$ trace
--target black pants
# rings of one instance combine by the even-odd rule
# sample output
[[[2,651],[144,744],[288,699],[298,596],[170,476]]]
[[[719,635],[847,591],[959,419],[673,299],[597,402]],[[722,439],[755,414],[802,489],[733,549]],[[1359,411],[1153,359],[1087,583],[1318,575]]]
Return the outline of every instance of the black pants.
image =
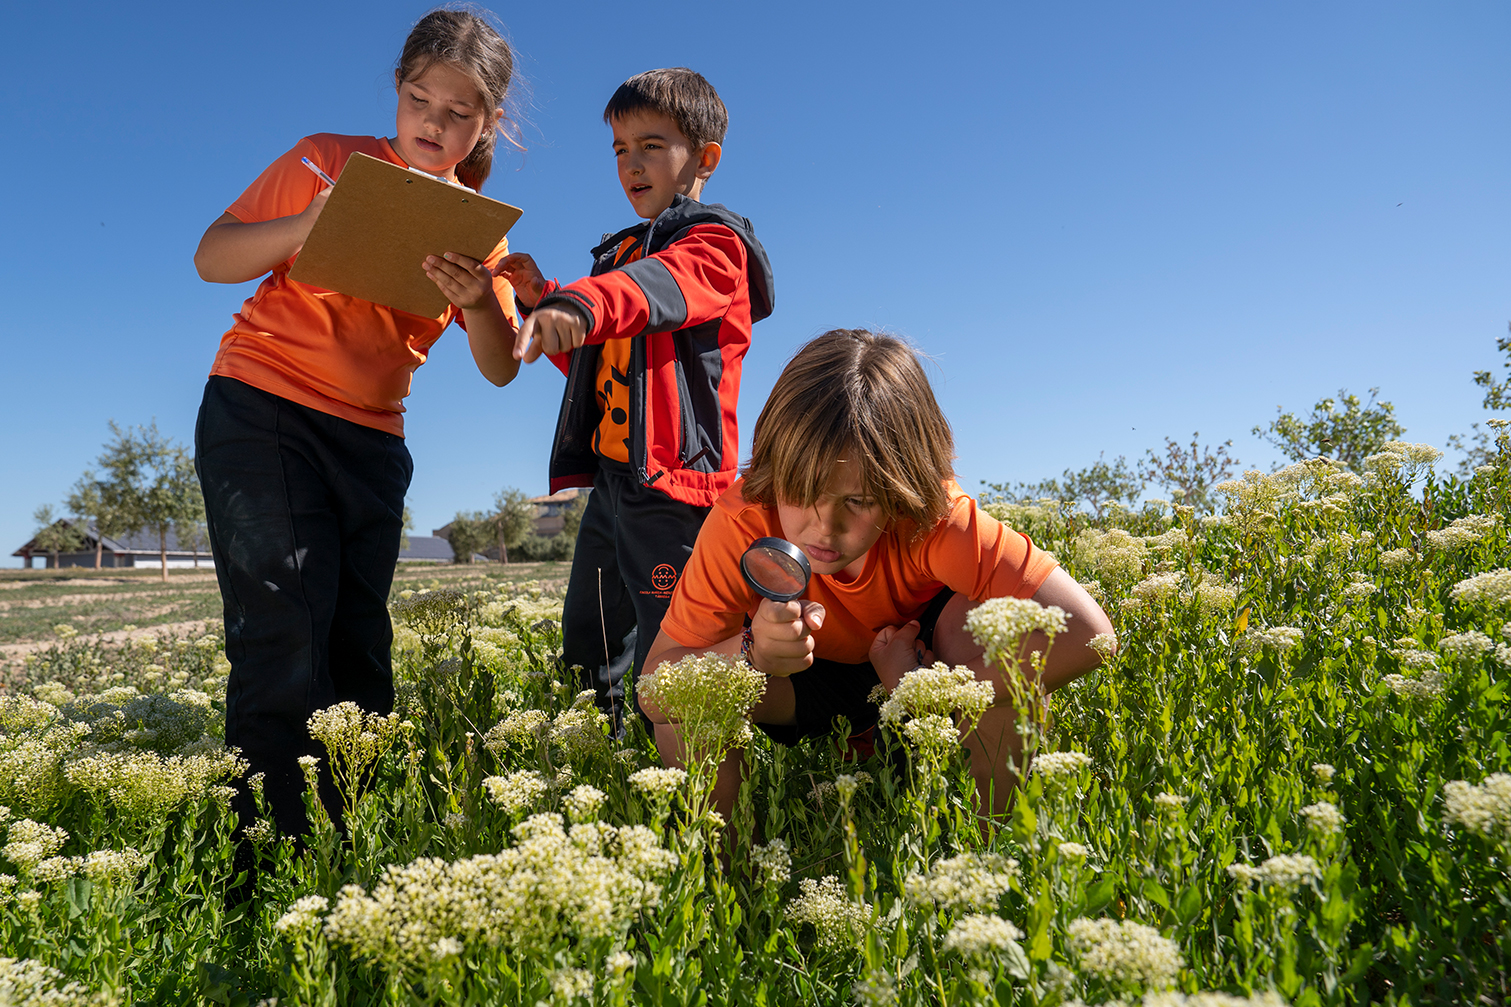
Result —
[[[301,795],[304,783],[296,760],[305,753],[324,757],[305,726],[312,712],[347,700],[370,712],[390,713],[394,697],[391,662],[392,630],[386,603],[399,551],[404,500],[413,466],[403,438],[319,412],[225,377],[210,378],[196,425],[196,465],[204,494],[208,532],[224,606],[226,651],[231,667],[227,691],[226,744],[239,747],[253,774],[264,773],[264,793],[281,832],[298,836],[307,830]],[[244,791],[237,805],[245,823],[251,807]]]
[[[563,613],[564,664],[583,668],[582,687],[596,690],[598,705],[619,723],[623,708],[623,675],[631,667],[639,675],[708,509],[676,501],[654,488],[642,486],[628,465],[600,458],[600,468],[581,521]]]

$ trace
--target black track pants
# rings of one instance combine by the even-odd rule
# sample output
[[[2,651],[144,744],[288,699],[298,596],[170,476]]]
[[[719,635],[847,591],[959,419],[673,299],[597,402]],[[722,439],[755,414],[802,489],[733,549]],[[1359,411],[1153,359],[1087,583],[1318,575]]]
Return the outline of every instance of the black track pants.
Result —
[[[631,663],[637,676],[656,636],[675,587],[709,509],[676,501],[654,488],[642,486],[627,465],[600,458],[600,468],[581,521],[563,614],[564,664],[583,668],[582,687],[596,690],[599,706],[620,722],[624,694],[623,675]]]
[[[306,831],[299,756],[324,754],[308,735],[306,723],[312,712],[348,700],[371,712],[390,713],[394,697],[391,661],[392,631],[386,604],[399,550],[404,500],[413,466],[403,438],[313,410],[231,379],[213,376],[207,385],[196,429],[196,463],[205,499],[208,531],[224,606],[226,651],[231,667],[227,691],[226,744],[240,747],[252,773],[265,773],[264,789],[281,832],[296,835]],[[250,807],[243,792],[238,808],[245,820]]]

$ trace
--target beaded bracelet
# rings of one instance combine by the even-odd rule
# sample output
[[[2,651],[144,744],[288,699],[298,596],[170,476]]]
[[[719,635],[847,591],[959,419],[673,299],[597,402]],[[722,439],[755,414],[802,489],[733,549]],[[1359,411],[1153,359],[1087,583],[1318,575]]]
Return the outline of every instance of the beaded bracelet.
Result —
[[[745,625],[742,631],[741,644],[739,654],[740,658],[750,667],[756,671],[752,656],[753,644],[753,632],[750,625]]]

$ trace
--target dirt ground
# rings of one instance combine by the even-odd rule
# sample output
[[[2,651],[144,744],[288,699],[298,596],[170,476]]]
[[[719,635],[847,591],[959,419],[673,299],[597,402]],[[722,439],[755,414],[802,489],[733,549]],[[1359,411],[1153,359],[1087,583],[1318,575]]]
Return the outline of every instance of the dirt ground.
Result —
[[[68,568],[61,570],[0,570],[0,664],[12,663],[57,641],[56,627],[67,624],[81,634],[96,635],[111,644],[144,634],[179,635],[200,632],[221,617],[221,601],[214,572],[202,570],[174,570],[165,583],[156,568],[100,570]],[[404,564],[396,570],[393,591],[429,586],[482,587],[489,584],[535,580],[557,587],[564,585],[570,567],[565,562],[511,564],[481,563],[468,565]]]

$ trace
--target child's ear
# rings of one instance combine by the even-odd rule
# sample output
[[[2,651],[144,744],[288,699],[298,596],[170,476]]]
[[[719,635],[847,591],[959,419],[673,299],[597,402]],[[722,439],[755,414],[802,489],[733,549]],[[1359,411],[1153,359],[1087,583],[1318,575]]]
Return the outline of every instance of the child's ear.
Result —
[[[698,158],[698,165],[695,173],[695,177],[702,180],[708,179],[718,166],[722,155],[722,148],[720,144],[714,141],[710,141],[701,148]]]

